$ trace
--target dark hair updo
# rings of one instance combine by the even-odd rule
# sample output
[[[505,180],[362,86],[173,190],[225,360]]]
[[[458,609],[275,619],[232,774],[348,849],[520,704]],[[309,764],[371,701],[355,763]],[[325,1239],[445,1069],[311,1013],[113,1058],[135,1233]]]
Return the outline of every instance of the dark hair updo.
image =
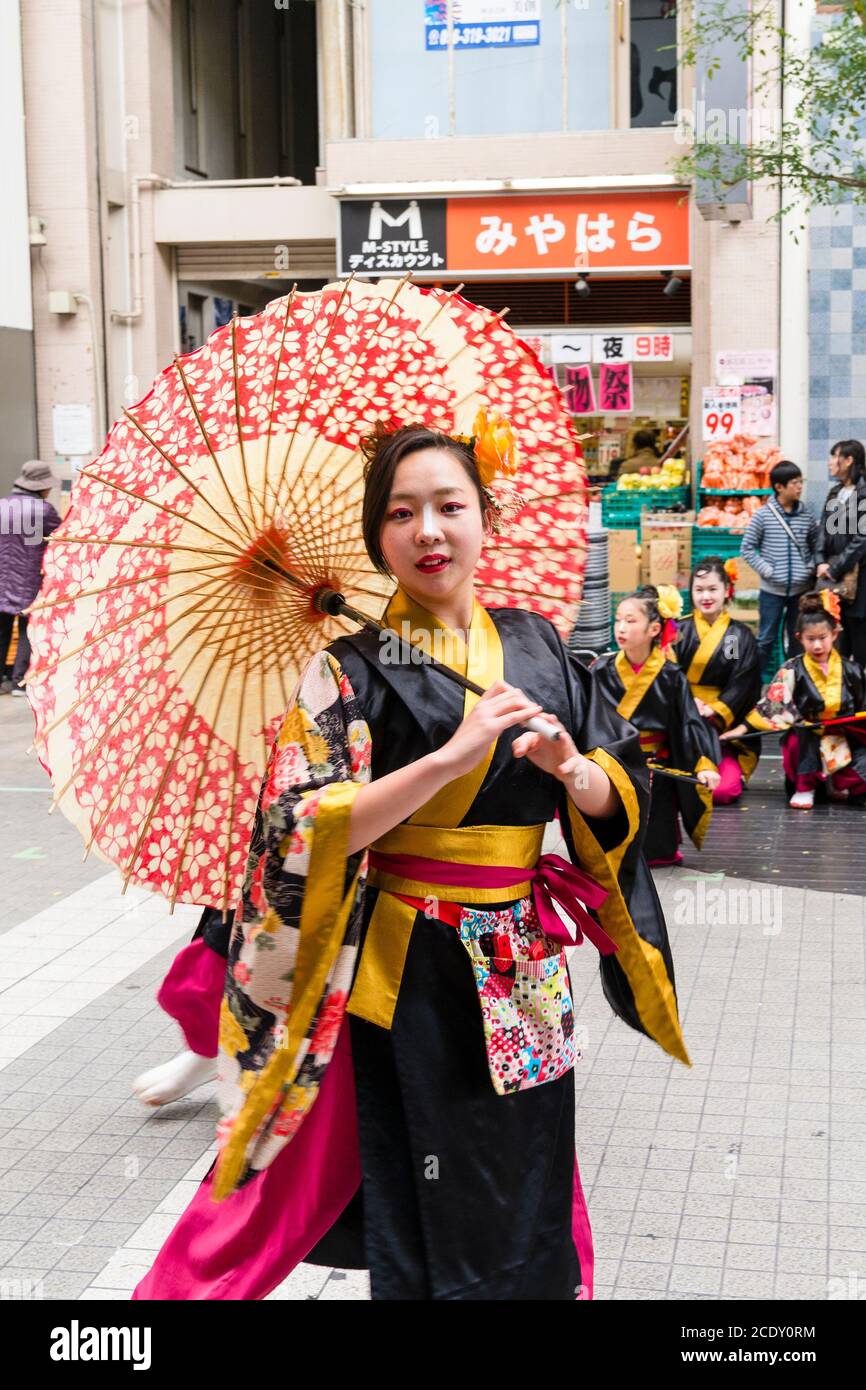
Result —
[[[391,430],[380,420],[371,435],[361,440],[360,448],[365,460],[364,475],[365,489],[362,514],[362,531],[366,550],[376,570],[385,575],[390,573],[381,548],[380,536],[397,467],[401,461],[413,453],[428,448],[445,450],[459,462],[476,491],[483,520],[488,523],[490,504],[482,486],[472,448],[461,440],[422,425],[408,425]]]
[[[649,624],[658,622],[664,630],[665,621],[658,608],[659,596],[658,589],[652,585],[644,585],[634,591],[623,596],[620,602],[629,600],[637,602],[641,607]],[[661,630],[653,639],[653,644],[657,643],[661,634]]]
[[[707,556],[698,561],[693,568],[690,580],[690,593],[696,579],[703,577],[715,576],[719,579],[727,591],[731,588],[731,580],[725,568],[725,561],[720,556]]]
[[[840,626],[839,622],[824,606],[821,593],[817,591],[811,591],[802,595],[799,600],[796,632],[800,633],[810,626],[815,626],[822,622],[827,624],[833,630]]]

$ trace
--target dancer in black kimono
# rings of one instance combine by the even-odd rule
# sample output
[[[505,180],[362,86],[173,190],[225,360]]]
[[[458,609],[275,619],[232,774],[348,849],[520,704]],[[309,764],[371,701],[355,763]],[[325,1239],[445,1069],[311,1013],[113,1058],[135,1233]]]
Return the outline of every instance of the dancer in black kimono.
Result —
[[[699,713],[718,734],[728,731],[752,709],[761,694],[761,676],[756,639],[745,623],[731,617],[725,606],[732,596],[737,562],[708,556],[696,564],[691,577],[692,614],[678,625],[674,654],[685,672]],[[721,751],[720,782],[713,792],[713,804],[728,804],[739,800],[758,762],[758,741],[727,740]]]
[[[222,1004],[220,1156],[134,1296],[145,1299],[263,1298],[301,1260],[369,1269],[375,1300],[569,1300],[590,1295],[593,1247],[574,1154],[575,1020],[564,947],[571,938],[550,903],[556,896],[576,932],[600,950],[605,994],[620,1017],[685,1062],[665,923],[641,850],[649,783],[635,733],[602,699],[546,619],[515,609],[483,609],[474,597],[473,574],[491,512],[475,449],[418,427],[371,440],[363,528],[370,557],[399,580],[385,622],[488,690],[480,699],[371,633],[345,637],[314,658],[282,723],[263,786]],[[541,854],[544,827],[558,813],[572,862]],[[553,740],[527,726],[540,717],[554,728]]]
[[[639,729],[641,749],[647,759],[698,777],[701,785],[656,774],[653,779],[650,818],[644,849],[651,867],[681,863],[679,816],[696,847],[700,848],[712,814],[712,790],[718,783],[719,745],[715,734],[698,712],[683,670],[665,654],[674,635],[671,611],[664,606],[679,597],[677,591],[646,586],[620,601],[614,629],[619,653],[602,655],[591,667],[600,690],[611,706]]]
[[[841,631],[838,596],[826,590],[804,594],[800,599],[796,635],[804,651],[785,662],[754,709],[723,739],[734,738],[750,730],[791,729],[782,739],[783,766],[790,806],[797,810],[812,810],[817,789],[824,788],[831,800],[845,801],[866,796],[866,725],[859,723],[822,727],[821,721],[852,715],[864,709],[864,679],[861,669],[854,660],[841,656],[835,645]]]

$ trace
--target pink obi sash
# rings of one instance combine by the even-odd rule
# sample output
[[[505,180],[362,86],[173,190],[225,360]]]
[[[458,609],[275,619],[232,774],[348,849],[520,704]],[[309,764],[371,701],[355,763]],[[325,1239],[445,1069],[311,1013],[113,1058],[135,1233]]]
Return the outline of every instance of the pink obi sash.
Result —
[[[618,949],[616,944],[589,913],[588,908],[596,909],[607,899],[608,893],[594,878],[556,854],[541,855],[534,869],[462,864],[405,854],[393,854],[370,850],[369,856],[370,867],[384,873],[433,885],[439,884],[470,889],[506,889],[530,880],[533,903],[541,930],[554,941],[567,945],[581,944],[585,935],[602,955],[610,955]],[[460,905],[439,902],[436,915],[453,926],[459,923]],[[425,901],[402,894],[396,896],[424,911]],[[554,900],[573,924],[573,931],[569,931],[554,907]],[[456,910],[455,920],[444,913]]]

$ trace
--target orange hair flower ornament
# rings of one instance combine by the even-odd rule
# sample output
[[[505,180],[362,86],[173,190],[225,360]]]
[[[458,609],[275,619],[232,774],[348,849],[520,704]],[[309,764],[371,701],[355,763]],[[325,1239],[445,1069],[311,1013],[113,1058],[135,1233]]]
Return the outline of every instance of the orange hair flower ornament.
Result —
[[[459,435],[473,450],[482,487],[488,488],[497,476],[513,477],[519,466],[519,452],[511,426],[504,418],[493,415],[489,416],[483,407],[478,410],[473,425],[473,435],[469,438]]]
[[[839,596],[829,588],[822,589],[820,596],[822,604],[826,612],[832,617],[836,624],[839,624],[841,620],[841,608]]]

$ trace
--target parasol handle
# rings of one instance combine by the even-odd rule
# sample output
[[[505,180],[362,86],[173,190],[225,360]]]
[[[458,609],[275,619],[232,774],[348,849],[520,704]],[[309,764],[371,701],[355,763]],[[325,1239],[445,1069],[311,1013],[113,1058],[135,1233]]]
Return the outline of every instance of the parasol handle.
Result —
[[[691,774],[679,769],[669,768],[656,762],[647,760],[647,765],[654,776],[662,776],[699,786],[704,785],[697,776]]]
[[[402,648],[421,652],[423,663],[434,667],[454,683],[480,696],[485,694],[484,688],[437,660],[415,644],[407,641],[392,629],[349,604],[342,594],[324,587],[317,590],[313,597],[314,606],[319,611],[333,617],[343,616],[378,634],[388,633],[397,638]],[[551,741],[560,741],[560,731],[548,721],[536,717],[526,721],[526,728],[541,735]]]

